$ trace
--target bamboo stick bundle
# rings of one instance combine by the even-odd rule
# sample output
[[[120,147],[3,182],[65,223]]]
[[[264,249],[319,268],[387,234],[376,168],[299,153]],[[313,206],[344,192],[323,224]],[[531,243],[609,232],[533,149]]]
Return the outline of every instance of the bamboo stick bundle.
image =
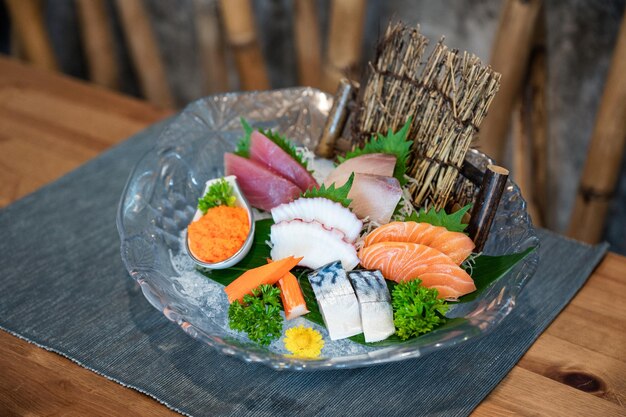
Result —
[[[410,29],[399,22],[389,26],[379,47],[375,63],[371,64],[368,79],[359,97],[358,114],[353,120],[353,137],[358,145],[376,132],[399,129],[410,115],[413,119],[408,134],[408,139],[413,140],[412,154],[408,166],[408,175],[413,178],[410,189],[415,206],[433,206],[437,209],[444,208],[448,203],[453,189],[458,186],[457,181],[461,167],[471,143],[499,87],[500,76],[488,67],[483,66],[476,56],[450,49],[440,40],[425,64],[420,63],[428,40],[419,33],[419,28]]]
[[[611,64],[597,116],[587,157],[569,226],[568,235],[572,237],[590,243],[598,242],[603,232],[607,211],[619,177],[621,164],[626,148],[626,14],[622,21]]]

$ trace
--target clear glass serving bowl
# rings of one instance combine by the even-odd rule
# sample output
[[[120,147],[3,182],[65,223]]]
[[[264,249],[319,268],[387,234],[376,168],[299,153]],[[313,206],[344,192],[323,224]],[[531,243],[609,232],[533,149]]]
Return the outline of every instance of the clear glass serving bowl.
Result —
[[[121,255],[128,272],[140,285],[148,301],[192,337],[210,345],[223,354],[235,356],[245,361],[261,363],[276,369],[307,370],[358,367],[414,358],[476,338],[493,330],[515,306],[515,299],[535,270],[538,262],[537,250],[533,252],[510,272],[472,302],[454,306],[447,316],[466,318],[421,337],[396,345],[377,348],[367,347],[348,341],[327,342],[320,359],[308,360],[287,357],[281,342],[275,342],[267,349],[259,347],[244,336],[229,329],[227,323],[227,300],[221,287],[198,272],[185,252],[184,231],[194,214],[198,199],[207,180],[223,175],[223,153],[233,150],[242,132],[240,117],[250,120],[258,127],[273,128],[313,150],[333,101],[331,96],[312,88],[293,88],[266,92],[230,93],[208,97],[192,103],[169,125],[156,141],[154,148],[140,159],[131,174],[121,197],[117,220],[117,225],[121,240]],[[502,199],[484,253],[496,255],[514,253],[539,244],[518,187],[509,181]],[[472,150],[468,156],[477,167],[484,169],[490,160],[480,152]],[[301,318],[285,326],[304,324],[317,328],[325,335],[324,329]]]

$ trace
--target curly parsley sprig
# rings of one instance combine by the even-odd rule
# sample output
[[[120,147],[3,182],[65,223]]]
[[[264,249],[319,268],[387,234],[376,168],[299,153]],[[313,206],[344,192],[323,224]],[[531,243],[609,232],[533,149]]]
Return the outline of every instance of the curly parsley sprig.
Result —
[[[234,196],[232,186],[223,178],[211,185],[205,195],[198,200],[198,209],[204,214],[206,214],[207,210],[211,208],[224,205],[233,207],[237,197]]]
[[[421,286],[421,280],[417,279],[415,280],[402,282],[396,285],[392,291],[392,304],[394,312],[394,322],[396,329],[396,334],[403,340],[429,332],[445,322],[445,314],[448,309],[448,304],[443,300],[437,298],[439,292],[435,289],[432,289]]]
[[[230,327],[235,330],[247,333],[248,337],[253,341],[265,346],[269,345],[272,341],[278,339],[282,333],[282,318],[280,314],[280,290],[270,285],[264,284],[253,290],[253,295],[245,295],[242,303],[235,301],[230,305],[228,313]]]

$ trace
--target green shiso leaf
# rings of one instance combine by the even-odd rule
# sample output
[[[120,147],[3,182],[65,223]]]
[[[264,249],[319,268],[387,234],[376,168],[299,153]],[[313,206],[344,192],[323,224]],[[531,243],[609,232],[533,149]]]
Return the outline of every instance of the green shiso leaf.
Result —
[[[390,128],[386,136],[378,133],[366,142],[364,146],[347,153],[344,157],[339,157],[339,163],[352,158],[366,154],[377,153],[381,153],[390,154],[396,156],[396,164],[394,170],[393,176],[398,179],[401,185],[405,185],[407,181],[405,176],[407,160],[409,155],[411,146],[413,141],[406,141],[412,118],[410,116],[406,123],[398,132],[393,133]]]
[[[297,150],[295,145],[288,139],[284,136],[270,129],[256,129],[257,130],[269,139],[303,167],[308,170],[308,164]],[[237,144],[234,153],[239,156],[249,158],[250,154],[250,138],[255,129],[250,126],[250,124],[241,116],[240,121],[244,130],[244,135]]]
[[[521,252],[507,255],[496,256],[482,255],[476,257],[471,268],[466,271],[471,274],[477,289],[473,292],[459,298],[458,304],[472,301],[479,297],[484,292],[495,282],[508,273],[511,269],[525,258],[537,248],[531,247]]]
[[[349,206],[352,200],[348,198],[348,194],[352,186],[354,179],[354,173],[352,173],[346,183],[337,189],[334,183],[327,187],[323,184],[318,188],[313,188],[306,191],[300,196],[304,198],[314,198],[319,197],[328,199],[340,203],[345,207]]]
[[[460,298],[457,303],[463,303],[473,301],[497,282],[536,248],[532,247],[518,253],[500,256],[493,256],[481,255],[475,258],[471,274],[478,290]],[[269,239],[270,229],[273,223],[271,219],[257,221],[254,239],[252,248],[248,255],[239,263],[233,267],[221,270],[200,270],[205,276],[225,286],[229,284],[246,271],[266,264],[270,254],[270,249],[266,243]],[[314,323],[325,326],[322,316],[313,291],[307,276],[312,271],[307,268],[297,267],[292,271],[298,280],[300,284],[307,307],[311,311],[303,317]],[[354,342],[368,346],[381,347],[405,343],[398,335],[394,334],[383,341],[372,343],[366,343],[362,334],[349,338]],[[436,328],[431,332],[417,337],[429,337],[434,333],[457,325],[467,319],[461,318],[447,319],[446,323]],[[386,282],[391,294],[398,284],[387,280]]]
[[[447,214],[443,209],[437,211],[433,208],[426,210],[422,207],[418,212],[414,212],[403,220],[408,221],[413,221],[431,224],[432,225],[445,227],[447,230],[455,232],[464,232],[464,231],[468,225],[466,223],[462,223],[463,216],[471,209],[472,205],[468,204],[455,212],[451,214]]]
[[[250,137],[253,131],[253,129],[246,120],[242,117],[240,117],[240,121],[243,127],[244,131],[244,135],[239,141],[236,146],[235,153],[237,155],[245,158],[249,158],[250,142]]]
[[[231,185],[226,180],[222,178],[211,185],[203,197],[198,200],[198,209],[204,214],[206,214],[207,210],[211,208],[223,205],[233,207],[236,200],[236,198],[233,194],[233,190]]]

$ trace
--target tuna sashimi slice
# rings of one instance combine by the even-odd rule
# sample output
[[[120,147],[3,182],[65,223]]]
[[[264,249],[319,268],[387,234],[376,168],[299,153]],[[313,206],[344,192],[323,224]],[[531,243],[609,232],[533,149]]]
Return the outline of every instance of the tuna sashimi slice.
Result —
[[[272,259],[281,259],[290,254],[299,254],[298,257],[303,257],[299,264],[313,269],[319,268],[333,261],[340,261],[346,270],[352,270],[359,262],[355,246],[344,240],[345,235],[336,229],[326,228],[320,223],[315,221],[290,220],[271,225],[270,238],[272,245],[271,255]]]
[[[459,265],[471,254],[475,247],[474,243],[465,233],[448,231],[446,228],[439,226],[434,226],[427,223],[410,222],[392,222],[377,228],[365,237],[364,246],[368,246],[375,243],[382,242],[406,242],[419,243],[434,248],[447,255],[458,265]]]
[[[334,183],[338,187],[344,185],[347,181],[352,173],[360,173],[384,176],[389,177],[393,176],[396,160],[396,156],[382,153],[374,153],[370,154],[366,154],[346,160],[335,168],[323,182],[327,187]]]
[[[351,243],[355,241],[358,237],[362,228],[363,224],[349,209],[338,203],[325,198],[300,198],[292,202],[275,207],[271,212],[275,223],[297,219],[307,221],[311,221],[315,220],[327,227],[333,228],[339,230],[344,233],[347,241]]]
[[[256,162],[231,153],[225,153],[224,157],[225,175],[233,175],[237,177],[237,181],[245,197],[252,206],[264,210],[269,211],[278,205],[292,201],[300,195],[301,191],[299,187],[293,183],[268,169],[264,166]]]
[[[438,289],[440,298],[455,299],[476,290],[474,282],[470,276],[446,255],[437,250],[421,244],[406,242],[379,242],[363,248],[358,255],[364,268],[380,270],[385,278],[398,282],[417,279],[422,279],[422,285],[430,288],[434,287]]]
[[[250,141],[250,159],[260,163],[298,186],[303,191],[318,187],[318,184],[310,173],[287,153],[272,141],[260,132],[256,131],[251,134]]]
[[[402,190],[399,182],[395,177],[390,177],[366,174],[355,174],[353,184],[347,197],[352,200],[350,207],[357,216],[362,219],[368,217],[369,220],[381,225],[389,222],[398,203],[402,195]]]

